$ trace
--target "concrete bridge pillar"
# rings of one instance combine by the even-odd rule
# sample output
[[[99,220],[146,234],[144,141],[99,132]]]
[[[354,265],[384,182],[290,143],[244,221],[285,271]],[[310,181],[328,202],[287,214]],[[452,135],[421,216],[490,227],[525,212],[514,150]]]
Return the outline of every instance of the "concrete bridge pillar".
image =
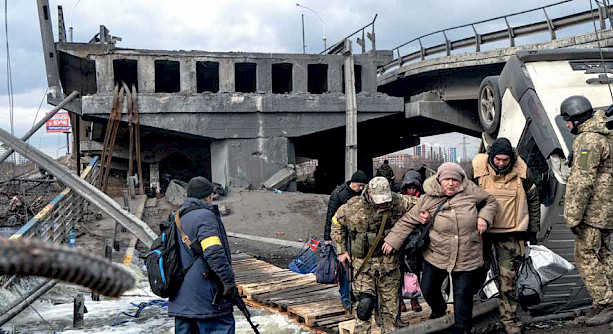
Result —
[[[289,164],[295,164],[295,155],[294,146],[288,137],[261,137],[248,139],[228,139],[217,141],[211,143],[211,161],[212,181],[225,186],[259,188],[264,181]],[[294,188],[291,184],[290,188]]]

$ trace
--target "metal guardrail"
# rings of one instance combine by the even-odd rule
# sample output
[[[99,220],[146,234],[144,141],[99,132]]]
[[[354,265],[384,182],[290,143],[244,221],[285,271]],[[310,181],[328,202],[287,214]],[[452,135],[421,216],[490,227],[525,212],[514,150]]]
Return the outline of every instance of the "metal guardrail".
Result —
[[[46,241],[58,243],[62,243],[67,241],[70,232],[76,222],[80,220],[90,204],[83,198],[77,194],[71,191],[71,188],[66,188],[14,234],[9,239],[27,238],[34,237]],[[80,177],[90,183],[97,179],[100,169],[98,163],[100,158],[97,156],[92,159],[90,164],[83,170]]]
[[[362,53],[366,53],[366,37],[371,41],[371,50],[376,50],[375,29],[375,22],[377,18],[378,14],[375,15],[372,21],[339,41],[321,52],[319,54],[338,54],[344,50],[344,44],[345,40],[349,39],[357,34],[361,32],[361,39],[359,36],[357,39],[357,44],[361,46]],[[371,27],[371,32],[366,32],[367,27]]]
[[[573,0],[565,0],[556,3],[489,19],[444,29],[429,33],[410,40],[392,49],[396,58],[389,63],[378,69],[379,74],[396,67],[400,68],[405,64],[414,60],[423,60],[428,56],[443,53],[450,57],[452,50],[475,46],[475,52],[480,52],[482,44],[508,40],[510,47],[515,47],[515,38],[549,31],[551,40],[555,40],[557,30],[589,22],[598,17],[601,30],[607,29],[605,19],[608,19],[613,27],[613,20],[611,10],[613,9],[608,0],[604,0],[606,7],[597,2],[599,8],[557,18],[550,19],[546,9],[555,6],[566,3]],[[518,15],[538,11],[542,11],[546,20],[535,23],[514,27],[509,24],[508,18]],[[500,30],[483,34],[478,33],[475,25],[491,22],[503,19],[508,29]],[[447,32],[457,29],[471,27],[475,36],[454,40],[448,40]],[[422,43],[422,39],[439,34],[445,39],[444,43],[425,48]],[[401,56],[401,49],[413,43],[418,43],[419,50]]]

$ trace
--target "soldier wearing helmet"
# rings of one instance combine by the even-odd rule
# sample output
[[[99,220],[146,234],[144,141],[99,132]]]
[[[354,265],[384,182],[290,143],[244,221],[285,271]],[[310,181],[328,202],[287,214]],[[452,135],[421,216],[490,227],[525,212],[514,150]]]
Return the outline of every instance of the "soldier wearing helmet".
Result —
[[[589,100],[582,96],[571,96],[563,101],[560,108],[561,115],[572,133],[577,135],[573,143],[573,158],[571,171],[566,187],[564,215],[567,224],[575,236],[575,259],[578,270],[592,299],[593,307],[586,316],[578,318],[578,322],[593,326],[611,322],[613,318],[613,256],[608,246],[610,237],[613,231],[613,162],[613,150],[611,142],[608,138],[610,133],[606,126],[606,118],[595,114]]]
[[[418,200],[414,197],[399,195],[391,191],[389,182],[383,177],[375,177],[366,186],[361,196],[353,197],[345,204],[340,207],[332,219],[332,239],[335,243],[338,254],[338,258],[341,263],[351,262],[353,269],[352,290],[357,299],[357,305],[355,311],[357,318],[354,333],[370,333],[370,319],[376,300],[378,300],[378,308],[383,332],[389,332],[395,330],[395,321],[399,306],[398,295],[400,273],[398,265],[398,255],[384,255],[381,248],[385,237],[394,225]]]

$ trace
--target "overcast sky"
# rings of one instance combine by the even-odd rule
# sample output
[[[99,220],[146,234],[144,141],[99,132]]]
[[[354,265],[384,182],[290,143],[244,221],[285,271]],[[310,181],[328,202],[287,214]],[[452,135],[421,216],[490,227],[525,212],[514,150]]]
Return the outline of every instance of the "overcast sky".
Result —
[[[72,20],[75,42],[86,42],[99,31],[99,24],[105,24],[112,34],[123,38],[118,47],[178,50],[284,52],[302,53],[302,38],[300,16],[304,14],[307,53],[319,53],[323,48],[323,25],[313,13],[296,6],[296,1],[268,0],[177,0],[171,1],[81,0],[73,11],[76,0],[63,1],[50,1],[55,36],[57,36],[57,6],[62,4],[67,27]],[[512,13],[556,2],[540,0],[449,0],[445,1],[417,0],[308,0],[299,3],[315,10],[323,18],[329,46],[370,21],[377,12],[376,29],[377,49],[390,49],[406,41],[429,32]],[[46,82],[36,4],[34,0],[8,1],[8,25],[14,99],[15,135],[20,136],[32,126],[46,88]],[[6,72],[6,41],[4,29],[0,28],[0,127],[10,130]],[[61,134],[46,134],[42,129],[29,142],[52,156],[65,153],[65,137]],[[548,9],[549,18],[553,18],[589,9],[589,0],[576,0]],[[516,26],[543,19],[542,11],[509,18],[510,25]],[[480,33],[504,28],[504,20],[475,25]],[[592,30],[591,24],[558,33],[558,37]],[[467,28],[447,33],[450,39],[471,35],[472,31]],[[442,43],[442,35],[423,40],[425,46]],[[38,118],[52,107],[43,102]],[[530,39],[547,40],[548,33]]]

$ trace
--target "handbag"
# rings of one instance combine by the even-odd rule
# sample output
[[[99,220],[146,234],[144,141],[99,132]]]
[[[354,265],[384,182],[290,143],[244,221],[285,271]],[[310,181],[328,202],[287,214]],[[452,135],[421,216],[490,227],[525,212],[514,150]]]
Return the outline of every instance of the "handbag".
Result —
[[[340,271],[340,265],[333,249],[332,245],[325,245],[321,252],[320,257],[315,274],[317,283],[328,284],[334,284],[338,282]]]
[[[415,254],[422,251],[425,246],[429,243],[429,232],[434,223],[435,218],[447,201],[445,199],[439,206],[432,215],[429,221],[426,225],[421,224],[416,227],[409,235],[407,239],[403,248],[403,252],[408,256]]]
[[[421,290],[419,284],[417,275],[413,273],[405,273],[403,278],[403,282],[402,293],[403,298],[416,298],[421,296]]]

